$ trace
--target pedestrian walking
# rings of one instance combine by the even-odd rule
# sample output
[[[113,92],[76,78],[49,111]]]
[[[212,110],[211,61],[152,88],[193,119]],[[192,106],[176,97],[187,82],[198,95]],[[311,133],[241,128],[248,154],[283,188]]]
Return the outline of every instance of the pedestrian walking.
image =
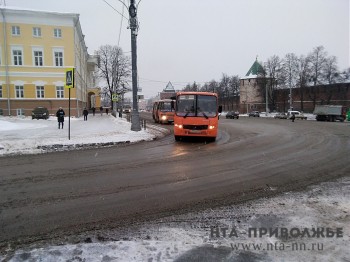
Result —
[[[59,107],[58,112],[57,110],[56,115],[58,122],[58,128],[59,130],[61,126],[63,130],[64,123],[64,119],[65,113],[63,109],[61,108],[63,107]]]
[[[92,107],[93,116],[95,116],[95,114],[96,108],[94,107]]]
[[[290,119],[293,121],[291,122],[294,122],[295,118],[295,114],[293,112]]]
[[[103,108],[104,107],[100,106],[100,111],[102,117],[103,112]]]
[[[109,111],[107,107],[106,109],[106,113],[108,116],[108,111]]]
[[[88,111],[85,107],[83,111],[84,121],[87,121],[87,117],[89,113],[88,112]]]

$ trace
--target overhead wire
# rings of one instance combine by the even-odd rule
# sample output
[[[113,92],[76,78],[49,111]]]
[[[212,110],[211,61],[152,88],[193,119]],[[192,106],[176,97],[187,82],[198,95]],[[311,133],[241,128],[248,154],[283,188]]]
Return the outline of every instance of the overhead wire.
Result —
[[[125,0],[117,0],[123,4],[122,14],[121,12],[120,12],[116,9],[110,4],[105,0],[103,0],[103,1],[119,14],[121,15],[121,20],[119,32],[118,41],[118,48],[120,43],[122,25],[123,19],[129,20],[128,18],[124,16],[124,7],[127,7],[125,3]],[[155,80],[138,77],[139,81],[146,82],[162,83],[166,84],[170,81]],[[185,85],[191,83],[192,81],[171,81],[173,84],[178,85]],[[193,81],[195,82],[198,84],[204,84],[208,83],[208,81],[204,82],[199,82]],[[137,6],[139,5],[142,0],[139,0],[137,4]],[[130,6],[130,0],[126,0],[129,4]],[[126,53],[132,52],[130,51],[128,52],[123,52]]]
[[[110,4],[105,0],[101,0],[103,1],[108,5],[115,11],[123,17],[124,19],[129,20],[128,18],[124,16],[125,15],[121,13]]]
[[[124,14],[124,0],[123,1],[122,13],[120,26],[118,40],[118,48],[120,46],[120,42],[121,32],[123,20]]]

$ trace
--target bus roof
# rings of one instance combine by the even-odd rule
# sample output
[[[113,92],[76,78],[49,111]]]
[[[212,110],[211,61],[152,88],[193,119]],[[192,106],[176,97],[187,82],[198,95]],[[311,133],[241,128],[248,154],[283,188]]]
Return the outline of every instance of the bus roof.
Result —
[[[162,99],[160,100],[153,101],[155,102],[153,103],[158,102],[156,103],[165,102],[171,102],[175,100],[169,99]]]
[[[217,98],[217,93],[208,92],[192,91],[181,91],[176,93],[177,97],[179,95],[203,95],[216,96]]]

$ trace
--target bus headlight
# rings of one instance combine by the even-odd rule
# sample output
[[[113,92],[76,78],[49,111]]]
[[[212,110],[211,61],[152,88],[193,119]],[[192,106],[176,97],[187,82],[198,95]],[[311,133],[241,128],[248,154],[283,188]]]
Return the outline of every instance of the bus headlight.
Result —
[[[182,129],[184,127],[180,124],[175,124],[175,128],[176,127],[180,129]]]
[[[166,115],[162,115],[161,118],[161,120],[166,120],[167,118],[167,116]]]
[[[211,125],[209,125],[209,129],[211,130],[215,129],[215,126]]]

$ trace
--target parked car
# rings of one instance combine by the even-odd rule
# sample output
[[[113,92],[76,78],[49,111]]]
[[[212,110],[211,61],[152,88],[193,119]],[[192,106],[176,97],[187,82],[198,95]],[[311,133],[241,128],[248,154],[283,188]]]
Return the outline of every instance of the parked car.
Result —
[[[33,109],[32,114],[32,120],[35,119],[43,119],[47,120],[49,117],[49,112],[47,108],[43,107],[37,107]]]
[[[231,111],[226,114],[226,119],[234,119],[234,118],[238,119],[239,117],[239,112],[235,111]]]
[[[253,111],[249,113],[248,116],[251,117],[260,117],[260,115],[259,111]]]
[[[287,119],[287,115],[284,113],[279,113],[275,115],[274,118],[279,119]]]
[[[287,116],[288,119],[290,119],[293,113],[295,117],[295,119],[307,120],[307,118],[308,117],[304,116],[304,114],[299,111],[288,111]]]

